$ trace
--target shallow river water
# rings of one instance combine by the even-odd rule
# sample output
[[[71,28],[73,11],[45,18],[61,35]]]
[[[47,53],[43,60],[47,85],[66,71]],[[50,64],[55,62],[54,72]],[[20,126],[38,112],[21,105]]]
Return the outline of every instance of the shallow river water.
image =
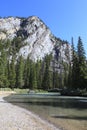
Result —
[[[31,94],[25,95],[27,94],[19,95],[15,94],[17,95],[12,95],[7,98],[8,101],[22,107],[24,107],[29,110],[38,115],[44,119],[52,123],[56,126],[62,129],[67,130],[87,130],[87,98],[81,97],[73,97],[59,96],[52,94]]]

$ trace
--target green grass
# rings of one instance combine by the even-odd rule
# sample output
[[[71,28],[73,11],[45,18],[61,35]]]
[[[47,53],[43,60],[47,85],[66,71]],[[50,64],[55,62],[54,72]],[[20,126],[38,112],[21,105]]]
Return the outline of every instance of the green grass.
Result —
[[[15,88],[14,89],[8,88],[0,88],[0,91],[13,91],[19,94],[28,94],[29,93],[29,89],[25,89]],[[41,89],[35,89],[34,92],[37,93],[47,93],[49,92]]]
[[[40,89],[36,89],[35,92],[38,93],[48,93],[48,91]]]
[[[12,89],[10,88],[0,88],[0,91],[12,91]]]
[[[13,91],[19,94],[21,94],[26,93],[24,94],[28,93],[29,89],[24,89],[14,88],[14,90],[10,88],[0,88],[0,91]]]
[[[17,88],[17,90],[15,87],[14,91],[19,94],[27,94],[29,91],[29,89],[21,89]]]

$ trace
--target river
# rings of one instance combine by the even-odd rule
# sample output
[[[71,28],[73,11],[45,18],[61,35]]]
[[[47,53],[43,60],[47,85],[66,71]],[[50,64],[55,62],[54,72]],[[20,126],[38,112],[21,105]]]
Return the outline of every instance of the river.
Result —
[[[58,127],[62,129],[63,130],[87,130],[87,98],[85,97],[71,97],[61,96],[54,94],[22,94],[14,94],[16,95],[7,96],[9,97],[5,99],[12,103],[13,103],[21,107],[23,107],[29,110],[38,115],[42,118],[53,124]]]

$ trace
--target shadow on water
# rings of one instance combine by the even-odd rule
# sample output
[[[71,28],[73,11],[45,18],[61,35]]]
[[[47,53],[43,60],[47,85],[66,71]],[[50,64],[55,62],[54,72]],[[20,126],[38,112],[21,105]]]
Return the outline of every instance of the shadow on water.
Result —
[[[68,116],[60,115],[56,116],[58,115],[54,115],[50,117],[56,118],[65,119],[78,120],[87,120],[87,117],[74,116]]]
[[[6,97],[4,97],[4,100],[10,103],[16,104],[16,105],[20,106],[21,103],[26,104],[34,106],[35,105],[42,106],[40,105],[47,106],[58,107],[70,109],[76,108],[74,109],[82,110],[87,109],[87,99],[82,100],[78,98],[67,98],[65,97],[61,98],[61,96],[54,96],[56,97],[52,96],[51,97],[47,96],[48,97],[44,96],[43,98],[41,94],[39,97],[33,95],[25,94],[13,94],[11,95],[10,95]]]
[[[82,97],[70,97],[53,95],[35,94],[11,94],[13,95],[9,95],[3,98],[5,99],[1,101],[5,102],[4,103],[8,102],[13,104],[14,105],[24,108],[38,115],[43,119],[47,120],[47,121],[52,123],[53,124],[57,127],[63,128],[69,130],[75,129],[76,130],[86,130],[87,126],[87,96],[86,98]]]

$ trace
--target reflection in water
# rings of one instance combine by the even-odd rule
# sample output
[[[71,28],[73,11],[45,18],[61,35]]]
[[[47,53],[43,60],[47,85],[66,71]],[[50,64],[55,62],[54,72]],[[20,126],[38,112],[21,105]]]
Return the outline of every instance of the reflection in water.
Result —
[[[65,100],[67,99],[49,99],[51,100],[47,99],[40,99],[36,98],[38,99],[29,99],[28,103],[32,104],[33,105],[38,105],[49,106],[58,107],[65,108],[69,108],[73,109],[71,108],[80,109],[87,109],[87,100],[84,100],[80,101],[82,100],[69,99]]]
[[[55,118],[59,118],[64,119],[68,119],[81,120],[87,120],[87,117],[74,116],[70,116],[58,115],[59,116],[55,115],[51,117]]]
[[[33,111],[38,114],[42,117],[55,124],[58,125],[59,122],[61,122],[60,125],[62,124],[62,126],[68,123],[69,126],[70,124],[69,130],[72,130],[72,126],[73,127],[74,127],[73,129],[80,130],[85,130],[86,127],[87,129],[87,102],[86,102],[87,100],[84,100],[84,102],[82,102],[78,99],[79,100],[75,99],[70,99],[62,98],[62,100],[59,96],[59,98],[52,98],[52,97],[50,98],[52,99],[44,97],[46,98],[35,98],[35,99],[33,98],[29,99],[29,110]],[[69,129],[66,126],[67,130]],[[79,126],[78,128],[77,123]],[[78,122],[78,120],[79,121],[79,125]],[[82,128],[85,127],[84,129]],[[74,121],[74,125],[73,123]],[[80,125],[81,123],[81,127]]]
[[[51,122],[57,126],[59,125],[62,126],[66,127],[67,130],[73,130],[71,129],[78,130],[86,130],[87,126],[87,98],[79,98],[67,97],[69,98],[58,96],[54,96],[34,95],[12,95],[5,99],[12,103],[14,103],[19,106],[24,107],[27,109],[32,111],[33,112],[34,112],[43,118]],[[68,128],[66,125],[68,122]],[[70,124],[70,128],[69,126]]]

